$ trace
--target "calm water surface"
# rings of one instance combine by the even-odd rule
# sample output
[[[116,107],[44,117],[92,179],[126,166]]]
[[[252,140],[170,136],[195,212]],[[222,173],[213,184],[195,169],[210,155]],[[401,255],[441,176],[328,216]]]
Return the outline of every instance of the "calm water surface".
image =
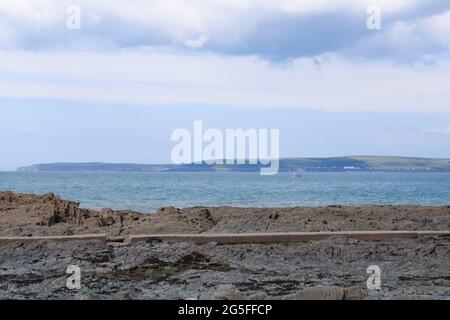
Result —
[[[95,173],[32,173],[0,172],[0,191],[9,190],[17,192],[41,194],[53,192],[64,198],[80,202],[82,207],[97,208],[110,207],[114,209],[130,209],[146,212],[152,212],[158,207],[172,205],[177,207],[230,205],[235,206],[312,206],[338,204],[349,205],[372,204],[406,204],[439,205],[450,204],[450,173],[382,173],[378,172],[358,173],[305,173],[299,178],[294,178],[288,174],[280,174],[273,176],[261,176],[257,173],[116,173],[109,172]]]

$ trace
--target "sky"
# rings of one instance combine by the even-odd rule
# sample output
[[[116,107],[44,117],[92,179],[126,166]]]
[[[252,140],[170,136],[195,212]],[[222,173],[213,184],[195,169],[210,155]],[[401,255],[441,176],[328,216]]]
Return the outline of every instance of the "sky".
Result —
[[[13,170],[19,166],[40,163],[69,161],[78,162],[84,161],[170,163],[171,132],[178,128],[192,129],[194,120],[202,120],[206,128],[280,128],[280,156],[336,156],[356,154],[450,157],[450,2],[446,0],[338,0],[83,0],[0,0],[0,140],[0,170]],[[374,12],[379,19],[379,28],[368,28],[368,20],[373,22]]]

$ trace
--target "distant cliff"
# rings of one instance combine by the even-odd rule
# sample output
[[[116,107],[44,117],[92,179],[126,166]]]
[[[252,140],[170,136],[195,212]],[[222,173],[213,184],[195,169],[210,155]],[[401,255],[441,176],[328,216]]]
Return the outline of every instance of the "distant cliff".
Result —
[[[426,172],[430,171],[441,172],[450,172],[450,159],[415,158],[411,157],[377,156],[349,156],[347,157],[315,158],[285,158],[280,160],[280,172],[287,172],[299,170],[303,171],[320,172],[363,171],[417,171]],[[200,172],[204,171],[209,172],[219,171],[234,172],[255,172],[260,170],[261,165],[240,164],[230,165],[187,164],[186,165],[160,164],[106,163],[90,162],[92,163],[61,163],[39,164],[18,168],[18,172],[118,172]]]

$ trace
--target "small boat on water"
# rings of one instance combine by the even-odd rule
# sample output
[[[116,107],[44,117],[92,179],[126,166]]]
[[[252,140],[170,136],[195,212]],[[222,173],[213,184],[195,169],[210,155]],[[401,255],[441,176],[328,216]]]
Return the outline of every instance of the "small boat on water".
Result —
[[[291,176],[294,178],[300,178],[301,176],[300,171],[298,170],[292,170],[291,172]]]

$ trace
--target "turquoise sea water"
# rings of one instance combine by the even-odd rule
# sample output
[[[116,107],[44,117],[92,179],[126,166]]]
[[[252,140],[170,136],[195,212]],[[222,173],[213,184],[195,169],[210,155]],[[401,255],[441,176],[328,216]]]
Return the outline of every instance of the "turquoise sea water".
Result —
[[[114,209],[131,209],[144,212],[152,212],[158,207],[172,205],[177,207],[230,205],[235,206],[312,206],[338,204],[349,205],[372,204],[401,204],[446,205],[450,204],[450,173],[387,173],[383,172],[349,173],[305,173],[299,178],[294,178],[288,174],[280,174],[273,176],[261,176],[257,173],[116,173],[109,172],[95,173],[30,173],[0,172],[0,190],[7,190],[24,193],[44,194],[51,191],[63,198],[80,202],[82,207],[97,208],[110,207]]]

